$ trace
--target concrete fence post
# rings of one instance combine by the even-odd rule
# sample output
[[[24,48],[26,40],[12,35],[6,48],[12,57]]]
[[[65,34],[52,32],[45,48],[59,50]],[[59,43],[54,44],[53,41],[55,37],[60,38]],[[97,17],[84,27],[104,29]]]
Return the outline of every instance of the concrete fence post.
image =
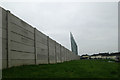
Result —
[[[61,51],[61,43],[60,45],[60,62],[62,62],[62,58]]]
[[[50,63],[49,56],[49,36],[47,36],[47,41],[48,53],[48,65]]]
[[[11,61],[10,57],[11,49],[10,50],[11,47],[11,43],[10,45],[11,41],[11,34],[10,21],[10,11],[7,11],[6,19],[7,25],[7,68],[11,67]]]
[[[56,48],[56,44],[57,44],[55,40],[55,63],[57,63],[57,53],[56,50],[57,52]]]
[[[3,33],[2,28],[3,24],[2,23],[2,8],[0,6],[0,80],[2,79],[2,31]]]
[[[36,28],[34,28],[34,48],[35,60],[35,64],[37,64],[37,58],[36,45]]]

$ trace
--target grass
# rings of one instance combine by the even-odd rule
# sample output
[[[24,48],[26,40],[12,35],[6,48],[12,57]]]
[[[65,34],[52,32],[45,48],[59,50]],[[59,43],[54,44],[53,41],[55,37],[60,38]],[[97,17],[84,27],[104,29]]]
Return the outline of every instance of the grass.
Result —
[[[26,65],[17,67],[13,67],[8,69],[4,69],[3,72],[3,78],[118,78],[119,74],[118,69],[120,63],[110,62],[109,62],[106,60],[76,60],[67,62],[55,64],[50,64],[34,65]]]

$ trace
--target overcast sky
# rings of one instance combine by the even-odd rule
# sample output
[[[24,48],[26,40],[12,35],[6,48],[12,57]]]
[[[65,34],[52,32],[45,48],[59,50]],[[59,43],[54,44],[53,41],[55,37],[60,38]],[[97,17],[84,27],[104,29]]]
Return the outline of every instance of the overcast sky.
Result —
[[[58,42],[59,43],[66,47],[66,48],[71,49],[70,46],[70,32],[72,32],[78,46],[79,51],[79,55],[85,54],[86,53],[90,54],[102,52],[111,52],[118,51],[118,7],[117,2],[93,2],[63,2],[65,3],[59,2],[52,2],[36,3],[32,2],[32,3],[21,2],[14,3],[16,2],[7,3],[3,2],[5,3],[0,3],[1,6],[6,9],[12,11],[10,12],[14,14],[17,16],[22,19],[26,22],[30,24],[34,27],[35,27],[42,32]]]

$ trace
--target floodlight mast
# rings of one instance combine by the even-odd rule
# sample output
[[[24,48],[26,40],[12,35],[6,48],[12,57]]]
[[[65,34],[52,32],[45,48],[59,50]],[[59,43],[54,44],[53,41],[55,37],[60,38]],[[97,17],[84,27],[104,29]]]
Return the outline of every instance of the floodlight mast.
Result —
[[[71,44],[71,48],[72,52],[76,54],[77,56],[78,54],[78,52],[77,45],[73,36],[71,32],[70,31],[70,36]]]

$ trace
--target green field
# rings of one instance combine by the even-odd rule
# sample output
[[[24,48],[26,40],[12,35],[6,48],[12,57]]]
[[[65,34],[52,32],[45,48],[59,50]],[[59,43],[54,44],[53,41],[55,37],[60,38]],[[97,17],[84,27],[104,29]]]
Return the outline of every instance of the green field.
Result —
[[[118,69],[120,63],[110,62],[107,61],[109,60],[73,60],[75,61],[63,62],[65,63],[51,64],[35,65],[28,65],[24,66],[14,67],[8,69],[4,69],[3,72],[3,78],[118,78],[119,74]]]

